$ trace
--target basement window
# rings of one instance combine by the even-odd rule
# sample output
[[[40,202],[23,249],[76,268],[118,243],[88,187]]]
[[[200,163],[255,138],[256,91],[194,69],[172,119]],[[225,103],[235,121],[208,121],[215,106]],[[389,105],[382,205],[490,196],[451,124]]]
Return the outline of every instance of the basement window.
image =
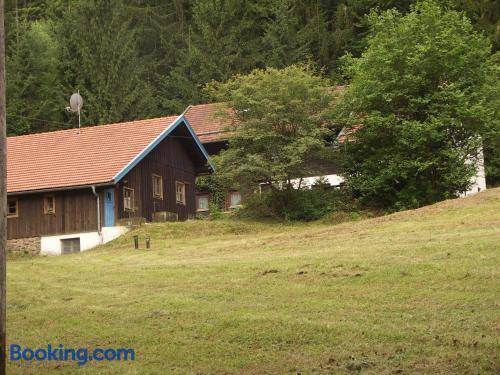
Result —
[[[73,253],[80,252],[80,238],[70,238],[68,239],[62,239],[61,242],[61,246],[62,254],[68,254]]]
[[[163,180],[162,176],[157,175],[153,174],[152,178],[153,182],[153,198],[158,199],[163,199]]]
[[[18,217],[18,199],[14,198],[10,199],[8,199],[7,213],[7,217],[9,218],[13,218]]]
[[[175,184],[176,186],[176,203],[179,204],[184,205],[186,204],[185,189],[185,183],[183,183],[178,181],[177,180]]]
[[[125,187],[124,190],[123,198],[124,208],[125,211],[133,211],[134,209],[134,189],[128,188]]]
[[[55,199],[54,195],[48,195],[44,197],[44,213],[47,214],[55,214]]]

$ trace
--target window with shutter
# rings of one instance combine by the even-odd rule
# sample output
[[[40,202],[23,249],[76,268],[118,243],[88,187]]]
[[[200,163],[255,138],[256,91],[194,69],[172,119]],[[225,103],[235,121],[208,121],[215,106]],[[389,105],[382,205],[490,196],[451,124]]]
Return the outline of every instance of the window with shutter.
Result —
[[[153,175],[152,180],[153,178],[153,197],[156,199],[163,199],[163,180],[162,176],[157,175]]]
[[[127,211],[133,211],[134,209],[134,189],[128,188],[124,188],[123,199],[124,210]]]
[[[186,204],[185,193],[185,184],[181,182],[177,181],[176,182],[176,200],[177,204],[185,205]]]
[[[19,212],[18,211],[18,199],[12,198],[14,199],[8,199],[7,213],[7,217],[9,218],[13,218],[18,217]]]

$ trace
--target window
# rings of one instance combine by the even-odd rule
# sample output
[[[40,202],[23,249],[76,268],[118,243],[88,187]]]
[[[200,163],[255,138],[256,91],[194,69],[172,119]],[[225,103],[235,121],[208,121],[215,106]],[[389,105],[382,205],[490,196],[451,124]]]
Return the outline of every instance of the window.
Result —
[[[55,199],[54,195],[48,195],[44,197],[44,213],[47,214],[55,214]]]
[[[233,208],[237,207],[241,205],[241,193],[236,191],[234,191],[229,193],[229,208]]]
[[[128,188],[125,187],[124,190],[123,201],[124,199],[124,210],[127,211],[133,211],[134,209],[134,189]]]
[[[61,246],[62,254],[68,254],[73,253],[80,252],[80,238],[70,238],[68,239],[62,239],[61,242]]]
[[[163,179],[161,176],[153,174],[153,198],[159,199],[163,199]]]
[[[7,217],[12,217],[10,218],[18,217],[18,200],[16,199],[8,199],[7,213]]]
[[[181,182],[176,181],[176,203],[179,204],[185,205],[186,204],[185,193],[185,184]]]
[[[200,195],[198,196],[197,197],[197,211],[208,211],[209,209],[209,196],[207,195]]]

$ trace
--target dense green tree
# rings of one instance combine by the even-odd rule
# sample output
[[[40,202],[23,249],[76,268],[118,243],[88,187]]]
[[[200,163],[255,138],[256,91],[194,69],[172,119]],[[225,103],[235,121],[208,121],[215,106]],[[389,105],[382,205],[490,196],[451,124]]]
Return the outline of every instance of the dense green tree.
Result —
[[[77,1],[65,14],[58,31],[63,53],[63,70],[64,80],[69,90],[79,90],[84,98],[83,121],[87,124],[108,123],[147,117],[155,115],[157,108],[150,83],[148,67],[139,57],[138,36],[138,29],[134,27],[136,21],[121,0],[111,2],[103,0]]]
[[[353,77],[341,109],[342,119],[350,125],[361,125],[349,141],[344,144],[344,166],[348,185],[353,192],[372,204],[393,208],[416,207],[454,196],[458,192],[466,190],[475,171],[474,167],[480,144],[479,135],[484,133],[486,124],[492,124],[492,104],[485,100],[483,90],[489,80],[490,70],[488,60],[491,48],[486,38],[474,31],[469,20],[460,13],[444,10],[433,1],[424,1],[416,5],[406,16],[395,10],[378,13],[373,12],[370,17],[372,32],[368,39],[368,48],[359,59],[354,60],[352,69]]]
[[[59,77],[59,46],[52,30],[51,23],[44,21],[37,21],[33,23],[18,19],[9,35],[9,41],[7,53],[7,113],[8,135],[14,135],[51,130],[64,127],[64,115],[65,97]]]
[[[179,77],[179,85],[177,80],[169,77],[177,67],[185,65],[186,31],[190,14],[189,0],[173,0],[169,1],[159,0],[133,0],[127,7],[130,17],[134,19],[134,28],[137,34],[138,55],[142,65],[146,67],[148,80],[153,89],[153,93],[157,107],[157,114],[174,114],[182,112],[187,105],[191,103],[192,95],[200,92],[196,86],[193,90],[187,88],[187,84]]]
[[[484,149],[485,165],[487,181],[490,185],[496,186],[500,186],[500,52],[498,52],[489,59],[487,66],[487,77],[481,93],[484,101],[489,104],[488,107],[489,111],[488,116],[489,119],[482,131],[482,136]]]
[[[207,87],[212,96],[233,110],[220,113],[228,115],[232,124],[228,149],[222,152],[217,160],[219,173],[232,181],[238,181],[245,187],[255,186],[256,182],[266,182],[273,185],[280,183],[289,188],[291,179],[309,176],[316,172],[311,162],[328,156],[328,149],[324,140],[330,132],[324,125],[326,113],[332,102],[332,94],[328,81],[317,75],[308,67],[295,65],[282,69],[268,68],[264,70],[255,70],[247,75],[238,75],[224,83],[214,82]]]
[[[500,5],[498,0],[452,0],[451,4],[455,9],[465,11],[467,15],[471,20],[476,29],[485,33],[490,39],[493,44],[494,51],[500,50]]]
[[[168,77],[163,80],[164,91],[169,91],[173,98],[168,100],[167,105],[182,108],[189,104],[196,103],[205,99],[200,88],[206,83],[212,80],[223,81],[238,73],[247,73],[255,67],[264,67],[261,39],[264,34],[265,21],[271,0],[246,1],[232,0],[197,0],[191,10],[192,16],[185,40],[185,48],[178,52],[177,64]]]
[[[294,14],[294,0],[285,0],[271,3],[269,10],[270,11],[262,39],[263,49],[263,58],[266,65],[271,67],[282,68],[295,63],[302,62],[312,58],[306,40],[301,34],[301,30],[298,17]]]

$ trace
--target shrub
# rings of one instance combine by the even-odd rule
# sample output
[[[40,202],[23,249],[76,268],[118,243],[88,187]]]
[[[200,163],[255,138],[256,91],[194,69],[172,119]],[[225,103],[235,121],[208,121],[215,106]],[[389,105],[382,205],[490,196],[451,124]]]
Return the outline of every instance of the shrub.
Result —
[[[319,219],[331,212],[339,210],[348,210],[352,204],[349,197],[342,191],[321,186],[313,189],[297,189],[273,190],[267,193],[253,195],[247,198],[244,208],[239,212],[239,216],[260,219],[266,218],[271,219],[280,219],[292,221],[310,221]]]

